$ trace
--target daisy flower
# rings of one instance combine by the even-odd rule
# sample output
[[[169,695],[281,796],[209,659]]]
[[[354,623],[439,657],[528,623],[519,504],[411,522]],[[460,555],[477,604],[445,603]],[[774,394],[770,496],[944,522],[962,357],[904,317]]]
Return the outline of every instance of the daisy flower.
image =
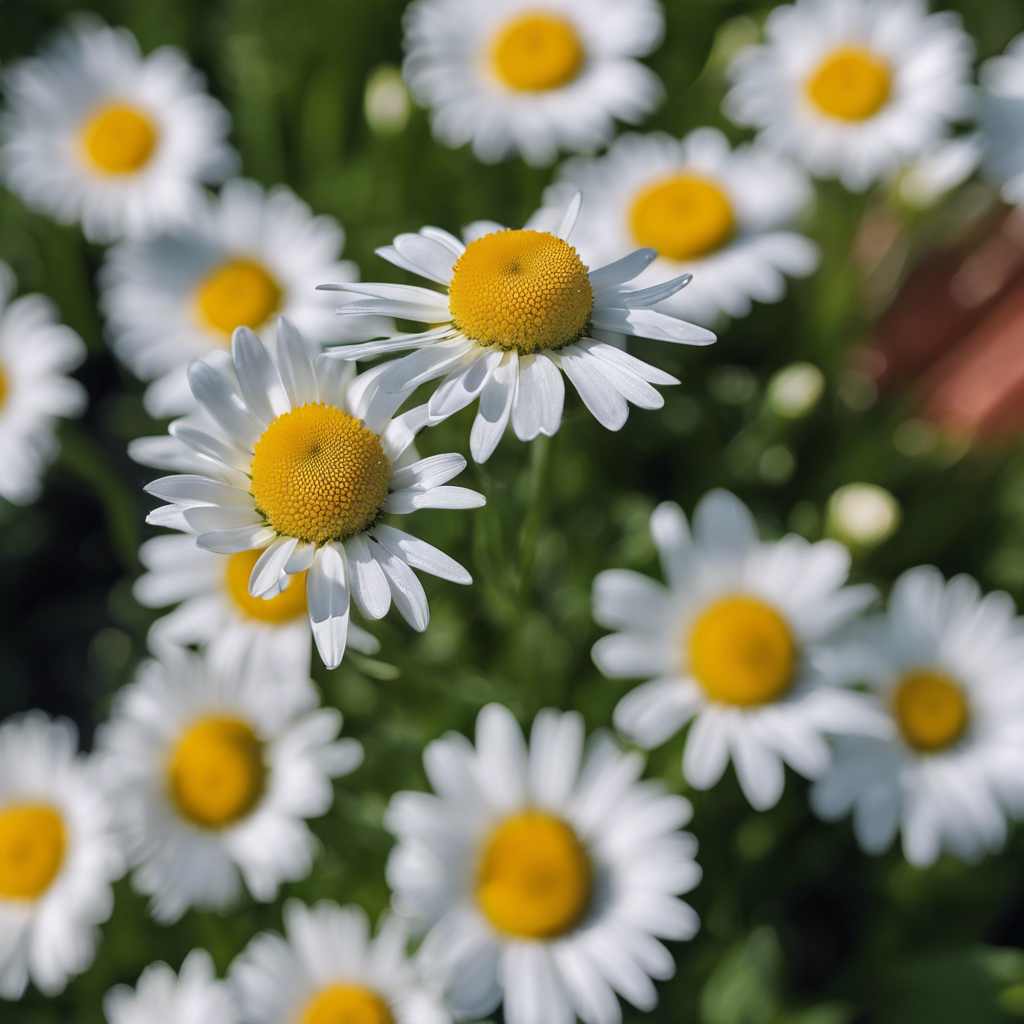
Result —
[[[228,984],[217,979],[212,958],[206,950],[196,949],[186,956],[177,975],[168,964],[160,962],[149,965],[142,973],[135,989],[120,984],[109,991],[102,1002],[106,1024],[198,1024],[202,1022],[221,1024],[237,1024],[239,1014]]]
[[[559,370],[565,373],[592,414],[608,429],[619,430],[627,419],[629,402],[650,410],[662,407],[664,400],[651,384],[676,384],[678,379],[623,352],[625,334],[702,346],[715,340],[714,333],[648,308],[687,285],[690,274],[636,291],[623,287],[658,257],[654,249],[642,249],[591,272],[567,240],[577,218],[582,197],[575,195],[558,224],[551,208],[537,212],[522,230],[508,230],[492,222],[476,222],[465,231],[466,243],[439,228],[425,227],[417,234],[403,234],[377,253],[395,265],[442,285],[445,291],[393,284],[341,284],[322,287],[367,296],[337,309],[340,315],[380,314],[427,323],[431,329],[332,350],[328,355],[348,361],[413,349],[386,367],[377,384],[383,392],[410,391],[424,382],[444,377],[426,406],[431,423],[436,424],[479,398],[479,407],[470,438],[471,453],[478,463],[490,457],[510,421],[517,437],[524,441],[559,430],[565,389]]]
[[[435,138],[452,148],[471,142],[475,157],[490,164],[517,153],[533,166],[551,164],[560,149],[576,152],[595,150],[612,138],[615,119],[635,123],[657,106],[665,92],[658,77],[636,59],[652,52],[661,41],[664,26],[661,4],[654,0],[415,0],[406,11],[404,72],[411,94],[421,105],[430,108]]]
[[[99,757],[130,860],[135,890],[151,897],[152,915],[164,924],[176,921],[191,907],[224,910],[239,901],[243,881],[255,900],[274,900],[281,883],[305,878],[311,869],[317,843],[304,820],[324,815],[334,802],[331,780],[353,771],[362,761],[362,746],[353,739],[337,739],[342,723],[340,711],[321,707],[318,694],[308,675],[283,677],[254,662],[243,673],[216,667],[190,652],[168,651],[141,666],[135,682],[118,693],[112,717],[97,733]]]
[[[1024,207],[1024,34],[1012,41],[1004,54],[983,63],[980,70],[981,91],[976,112],[982,131],[983,164],[988,175],[1001,185],[1003,198],[1010,203]]]
[[[3,78],[8,107],[0,123],[0,165],[6,185],[30,206],[67,225],[79,221],[88,240],[105,243],[125,234],[137,234],[183,218],[201,200],[203,183],[219,182],[233,171],[238,158],[225,142],[230,120],[224,108],[205,92],[205,81],[179,50],[166,46],[143,58],[135,38],[125,29],[109,28],[92,16],[78,16],[63,30],[58,31],[38,56],[13,62]]]
[[[79,753],[75,725],[64,719],[53,721],[38,711],[0,725],[0,998],[20,999],[30,980],[49,997],[62,992],[70,978],[88,969],[94,960],[100,925],[108,919],[113,907],[112,883],[124,873],[123,859],[112,826],[111,811],[91,767]]]
[[[209,352],[228,348],[235,327],[248,326],[274,345],[276,318],[286,316],[313,346],[383,333],[394,326],[382,317],[343,321],[333,315],[333,303],[314,289],[324,279],[358,280],[358,269],[351,261],[340,261],[345,232],[333,218],[313,215],[308,205],[283,185],[267,191],[255,182],[237,179],[228,182],[217,197],[206,198],[184,223],[145,239],[128,239],[109,249],[100,275],[101,301],[113,350],[138,378],[151,382],[145,393],[146,410],[156,418],[182,414],[195,407],[187,379],[187,364]]]
[[[431,545],[380,521],[386,513],[403,514],[422,508],[464,509],[482,506],[484,498],[472,490],[444,485],[466,467],[461,455],[441,454],[404,465],[401,460],[427,416],[421,407],[393,419],[391,415],[408,393],[388,394],[376,388],[384,366],[356,378],[344,363],[321,356],[314,369],[307,346],[292,324],[283,318],[278,323],[276,358],[249,328],[236,329],[231,354],[216,352],[189,366],[189,385],[206,418],[195,423],[185,419],[171,425],[172,438],[133,445],[132,452],[139,461],[158,460],[164,452],[186,473],[161,478],[146,486],[149,492],[171,503],[149,515],[148,522],[192,530],[200,547],[223,555],[262,550],[248,581],[252,598],[277,595],[288,576],[306,573],[305,597],[314,638],[324,663],[331,669],[339,665],[346,645],[351,598],[369,619],[385,616],[393,600],[401,615],[418,631],[426,628],[429,617],[427,598],[413,568],[467,585],[472,579],[463,567]],[[192,449],[191,454],[175,455],[174,444]]]
[[[789,228],[812,198],[808,177],[791,163],[759,147],[745,145],[733,150],[720,130],[700,127],[679,140],[663,133],[622,135],[601,158],[577,158],[566,162],[559,171],[560,184],[549,189],[545,199],[556,204],[579,189],[587,197],[573,238],[583,261],[599,266],[620,258],[639,246],[655,249],[659,255],[639,279],[649,284],[691,270],[695,283],[658,304],[660,311],[704,323],[711,323],[722,313],[739,318],[750,313],[751,301],[774,302],[784,297],[787,275],[804,276],[815,270],[820,256],[816,244]]]
[[[256,936],[230,967],[230,977],[247,1024],[333,1024],[340,1021],[355,1024],[450,1024],[451,1019],[437,995],[422,983],[407,955],[407,925],[393,914],[384,918],[375,937],[371,937],[367,914],[358,906],[343,906],[324,900],[309,908],[297,900],[289,900],[283,908],[285,937],[269,932]]]
[[[839,178],[846,187],[858,192],[915,156],[970,111],[969,79],[974,47],[957,14],[947,11],[929,15],[925,0],[797,0],[794,4],[774,8],[766,22],[767,43],[742,50],[729,68],[733,84],[724,102],[724,112],[739,124],[760,129],[762,140],[794,156],[817,178]]]
[[[704,790],[718,783],[731,759],[747,800],[760,811],[775,806],[784,789],[784,762],[808,778],[822,774],[831,758],[826,734],[880,730],[882,726],[867,697],[837,685],[838,663],[832,647],[836,632],[876,597],[872,586],[844,587],[851,563],[848,550],[833,540],[811,543],[793,534],[775,542],[760,542],[752,514],[737,498],[724,491],[712,491],[696,505],[692,538],[683,512],[674,504],[664,503],[654,511],[650,524],[668,586],[635,572],[615,569],[598,574],[593,586],[594,617],[601,626],[617,631],[595,643],[592,659],[605,675],[614,678],[649,678],[622,699],[614,711],[615,728],[647,750],[663,743],[691,722],[682,767],[689,784]]]
[[[971,863],[1004,847],[1008,816],[1024,812],[1024,630],[1011,598],[1003,592],[983,596],[976,581],[963,575],[946,582],[934,567],[908,570],[894,585],[887,613],[867,620],[849,651],[852,676],[868,683],[890,728],[880,737],[842,737],[837,743],[833,767],[812,788],[812,806],[821,817],[833,821],[852,811],[856,837],[868,853],[883,853],[901,831],[904,854],[911,863],[922,867],[932,864],[944,849]]]
[[[50,299],[41,295],[29,295],[13,299],[16,283],[13,273],[5,263],[0,262],[0,451],[0,496],[15,504],[27,504],[39,497],[43,472],[57,455],[59,447],[54,431],[54,419],[81,415],[87,405],[87,393],[82,385],[66,375],[81,364],[86,354],[85,344],[75,332],[58,322],[57,310]]]
[[[609,736],[598,733],[584,750],[584,723],[579,713],[544,710],[534,719],[528,748],[510,710],[491,704],[477,718],[475,748],[463,735],[450,733],[427,746],[423,763],[436,795],[406,792],[392,798],[384,823],[399,839],[386,867],[396,909],[427,931],[419,952],[425,970],[442,979],[455,1016],[485,1018],[501,1003],[506,1024],[568,1024],[577,1016],[587,1024],[618,1024],[622,1013],[616,994],[645,1012],[658,1003],[655,982],[674,974],[674,958],[658,939],[689,940],[699,928],[695,912],[677,896],[694,888],[700,877],[694,837],[678,830],[691,818],[690,802],[640,778],[645,760],[638,752],[623,753]]]

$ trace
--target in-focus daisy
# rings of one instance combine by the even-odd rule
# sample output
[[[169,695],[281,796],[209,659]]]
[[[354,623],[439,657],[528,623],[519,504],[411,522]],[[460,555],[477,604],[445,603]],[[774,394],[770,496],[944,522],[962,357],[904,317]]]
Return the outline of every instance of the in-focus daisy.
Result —
[[[963,575],[946,582],[934,567],[920,567],[903,574],[893,588],[887,613],[866,620],[849,650],[851,675],[869,684],[890,727],[885,737],[840,737],[832,768],[812,789],[812,805],[820,816],[833,821],[852,811],[855,833],[866,851],[877,854],[888,848],[899,831],[906,859],[921,867],[933,863],[943,849],[971,862],[1002,848],[1007,836],[1007,817],[1024,812],[1024,630],[1011,598],[1003,592],[983,596],[976,581]]]
[[[3,141],[0,157],[5,184],[31,206],[66,224],[80,222],[87,239],[105,243],[122,235],[141,233],[185,217],[202,197],[202,182],[219,182],[234,170],[236,157],[225,141],[230,119],[223,107],[205,92],[204,79],[177,49],[165,46],[143,58],[135,38],[125,29],[109,28],[91,16],[78,16],[56,34],[38,56],[11,63],[3,78],[7,107],[0,124]]]
[[[668,585],[628,570],[611,570],[599,574],[594,583],[594,615],[599,624],[616,632],[599,640],[593,648],[594,663],[610,678],[649,678],[625,696],[615,709],[615,727],[645,749],[662,744],[692,720],[683,757],[684,775],[699,790],[715,785],[732,759],[742,789],[753,807],[764,810],[776,804],[784,789],[784,762],[806,777],[819,776],[829,765],[828,734],[884,730],[868,698],[839,685],[837,657],[831,645],[836,633],[875,598],[872,586],[844,586],[851,565],[848,550],[833,540],[811,543],[793,534],[775,542],[761,542],[751,512],[730,493],[713,490],[696,505],[692,538],[684,515],[677,505],[664,502],[652,515],[651,528]]]
[[[30,980],[46,995],[61,993],[70,978],[86,970],[94,960],[100,924],[108,919],[113,907],[112,883],[124,872],[123,858],[111,823],[112,813],[90,765],[79,755],[77,731],[68,720],[51,720],[41,713],[33,713],[0,725],[0,998],[20,999]]]
[[[109,991],[102,1002],[106,1024],[218,1024],[236,1024],[240,1015],[227,982],[217,980],[212,958],[206,950],[196,949],[186,956],[177,975],[169,965],[159,962],[150,965],[142,972],[135,989],[120,984]]]
[[[577,193],[553,231],[554,210],[539,210],[522,230],[508,230],[492,222],[476,222],[465,231],[466,244],[439,228],[425,227],[417,234],[404,234],[377,252],[395,265],[442,285],[444,292],[413,286],[386,284],[325,285],[331,289],[368,296],[338,308],[339,315],[380,314],[427,323],[430,330],[334,349],[327,355],[350,360],[414,350],[386,367],[376,385],[386,393],[410,390],[429,380],[444,377],[426,406],[431,423],[438,423],[479,398],[479,405],[469,444],[475,461],[483,462],[493,453],[509,422],[521,441],[556,433],[561,421],[564,397],[563,370],[592,414],[607,428],[618,431],[627,419],[629,402],[650,410],[662,407],[664,400],[651,384],[678,384],[676,378],[623,352],[625,334],[699,346],[715,341],[714,333],[648,308],[679,291],[691,279],[689,274],[636,291],[623,287],[658,257],[654,249],[641,249],[591,272],[567,240],[579,213],[581,198]]]
[[[691,818],[690,802],[640,778],[645,760],[639,753],[624,753],[608,735],[598,734],[584,750],[584,724],[580,715],[547,709],[535,718],[528,747],[510,710],[491,704],[478,715],[475,748],[462,734],[448,734],[427,746],[423,766],[437,795],[403,792],[392,798],[384,823],[399,839],[386,867],[397,910],[428,930],[419,953],[426,970],[442,978],[455,1016],[486,1017],[501,1003],[506,1024],[570,1024],[576,1015],[587,1024],[618,1024],[622,1016],[617,994],[645,1012],[658,1003],[654,981],[673,976],[674,958],[658,939],[689,940],[699,927],[695,912],[677,896],[692,889],[701,878],[692,835],[677,830]]]
[[[310,872],[316,843],[304,819],[324,815],[334,802],[331,780],[354,770],[362,760],[362,747],[355,739],[337,739],[342,723],[340,711],[321,707],[316,689],[307,676],[281,676],[254,662],[241,672],[216,667],[187,651],[168,651],[141,666],[136,681],[118,694],[112,718],[97,733],[101,763],[129,856],[134,888],[151,898],[152,914],[162,922],[175,922],[188,908],[225,909],[239,900],[243,881],[255,900],[274,900],[281,882],[301,880]]]
[[[172,437],[135,445],[131,451],[141,461],[158,461],[168,441],[170,461],[187,473],[154,480],[146,490],[172,504],[150,513],[149,522],[192,530],[200,547],[223,554],[262,550],[250,573],[249,592],[254,599],[277,594],[288,576],[306,573],[305,596],[314,637],[325,665],[336,668],[344,655],[352,598],[366,617],[381,618],[392,603],[416,630],[425,630],[429,617],[427,598],[413,568],[462,584],[472,582],[465,569],[438,549],[381,521],[385,513],[402,514],[421,508],[473,508],[484,504],[483,496],[462,487],[443,486],[466,466],[460,454],[441,454],[404,465],[402,459],[427,416],[422,407],[392,419],[392,413],[408,393],[389,394],[376,387],[384,366],[356,378],[344,362],[320,356],[315,369],[306,344],[291,323],[279,320],[276,359],[250,329],[240,327],[233,336],[232,353],[215,352],[189,366],[189,382],[206,419],[177,421],[170,426]],[[175,456],[174,445],[192,450]]]
[[[333,303],[314,289],[325,279],[358,280],[358,269],[351,261],[340,261],[345,232],[333,218],[313,215],[308,205],[283,185],[266,191],[255,182],[237,179],[226,183],[218,197],[205,200],[185,223],[145,239],[126,240],[110,249],[100,275],[102,307],[108,319],[108,332],[115,351],[136,376],[151,383],[145,394],[146,409],[156,418],[181,414],[195,407],[187,381],[187,364],[211,351],[228,348],[233,330],[242,325],[257,331],[273,346],[277,318],[282,315],[292,321],[312,346],[381,334],[394,326],[382,317],[344,321],[333,315]]]
[[[404,74],[414,99],[430,109],[435,137],[447,146],[458,147],[470,141],[476,158],[489,163],[517,153],[534,166],[552,163],[558,151],[585,152],[598,148],[613,136],[615,119],[636,123],[659,103],[664,92],[658,77],[636,59],[650,53],[661,42],[664,15],[656,0],[417,0],[406,10]]]
[[[980,69],[980,80],[983,88],[979,95],[976,113],[982,129],[983,158],[985,170],[1002,188],[1002,196],[1008,203],[1024,206],[1024,34],[1012,41],[1003,55],[986,61]]]
[[[13,299],[16,283],[13,273],[5,263],[0,262],[0,452],[0,496],[13,503],[28,504],[40,495],[42,474],[56,456],[59,448],[54,432],[55,418],[79,416],[87,404],[87,393],[80,383],[66,376],[84,360],[87,348],[76,333],[59,322],[56,308],[50,299],[41,295],[29,295]]]
[[[283,908],[285,937],[269,932],[256,936],[232,965],[229,974],[245,1020],[250,1024],[449,1024],[450,1018],[436,992],[426,987],[407,955],[407,925],[395,915],[386,916],[373,938],[366,912],[356,906],[343,907],[326,900],[309,907],[292,899]]]
[[[766,43],[740,51],[729,70],[733,83],[723,108],[735,122],[760,129],[762,140],[795,156],[815,177],[838,178],[849,188],[859,191],[921,152],[970,109],[969,78],[974,46],[958,15],[948,11],[930,14],[924,0],[799,0],[773,10],[766,21]]]
[[[732,150],[724,134],[713,128],[699,128],[679,140],[662,133],[621,135],[601,158],[577,158],[566,162],[559,171],[560,183],[549,190],[546,200],[556,203],[579,189],[586,197],[573,238],[582,259],[593,267],[610,263],[640,246],[654,248],[659,256],[641,276],[639,283],[651,283],[692,270],[694,283],[658,304],[661,311],[703,323],[713,322],[720,312],[737,317],[749,314],[752,300],[775,303],[785,294],[785,275],[804,276],[815,270],[820,253],[812,241],[789,229],[812,196],[807,176],[788,161],[750,144]]]

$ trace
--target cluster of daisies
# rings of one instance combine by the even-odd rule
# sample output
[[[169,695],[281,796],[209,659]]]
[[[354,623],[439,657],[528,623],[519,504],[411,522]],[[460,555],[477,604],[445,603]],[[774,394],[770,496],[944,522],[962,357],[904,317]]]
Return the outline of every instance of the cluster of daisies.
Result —
[[[69,723],[34,713],[0,725],[0,996],[18,999],[30,982],[51,995],[92,963],[115,881],[127,873],[159,922],[277,897],[282,885],[308,877],[319,849],[308,822],[331,810],[335,781],[358,769],[363,751],[309,678],[314,645],[327,668],[380,645],[366,626],[394,609],[416,631],[428,628],[429,606],[418,572],[470,586],[466,568],[395,521],[420,509],[473,510],[484,497],[453,482],[468,464],[458,452],[419,457],[417,435],[476,403],[467,450],[484,463],[509,431],[523,443],[559,431],[568,381],[600,426],[622,429],[631,405],[657,410],[674,376],[627,353],[627,336],[698,347],[716,340],[707,325],[782,297],[788,278],[813,272],[818,250],[794,225],[813,196],[808,174],[859,189],[898,174],[934,190],[971,174],[982,155],[1011,198],[1024,195],[1024,152],[1008,149],[1024,116],[1024,49],[1017,45],[986,67],[986,92],[976,105],[968,86],[972,47],[955,16],[931,14],[916,0],[800,0],[771,14],[764,43],[735,55],[726,113],[759,136],[734,149],[717,129],[619,137],[602,157],[577,156],[563,165],[542,206],[520,229],[480,220],[456,235],[435,226],[400,235],[378,255],[427,285],[365,283],[341,256],[344,232],[289,191],[237,179],[227,114],[177,50],[142,55],[131,35],[86,18],[74,21],[39,55],[5,69],[0,172],[11,191],[108,248],[99,281],[110,346],[146,386],[146,410],[173,419],[165,435],[133,440],[132,458],[163,473],[146,487],[161,503],[147,520],[170,531],[144,543],[138,602],[165,611],[150,630],[150,653],[85,756]],[[762,540],[750,511],[719,490],[698,503],[691,528],[677,505],[659,505],[650,522],[666,582],[614,569],[594,580],[594,619],[609,630],[592,652],[605,676],[644,680],[619,701],[613,725],[635,748],[654,749],[687,728],[682,772],[696,790],[715,786],[731,764],[753,808],[770,809],[783,793],[786,765],[812,781],[810,804],[826,820],[849,815],[864,850],[882,853],[900,836],[906,859],[924,867],[946,851],[971,862],[1003,847],[1009,823],[1024,816],[1024,627],[1010,598],[920,567],[898,579],[882,614],[873,587],[847,585],[851,556],[836,541]],[[479,712],[474,742],[455,732],[429,743],[422,758],[432,791],[394,794],[384,824],[397,839],[386,868],[394,908],[374,930],[359,907],[287,902],[283,932],[257,935],[220,980],[203,950],[107,995],[107,1022],[220,1020],[230,1024],[439,1024],[501,1012],[508,1024],[619,1024],[622,1000],[648,1011],[676,964],[665,942],[691,939],[699,922],[684,897],[700,880],[689,802],[644,775],[645,757],[602,731],[588,737],[578,713],[542,710],[525,735],[509,709],[493,704]],[[662,10],[656,0],[414,0],[407,13],[407,81],[447,145],[469,143],[482,161],[516,154],[539,165],[610,142],[616,120],[639,121],[661,98],[660,82],[640,61],[662,39]],[[53,419],[81,412],[86,394],[69,376],[85,347],[39,295],[13,299],[13,276],[0,273],[0,495],[31,502],[56,448]],[[953,131],[977,115],[982,134]]]

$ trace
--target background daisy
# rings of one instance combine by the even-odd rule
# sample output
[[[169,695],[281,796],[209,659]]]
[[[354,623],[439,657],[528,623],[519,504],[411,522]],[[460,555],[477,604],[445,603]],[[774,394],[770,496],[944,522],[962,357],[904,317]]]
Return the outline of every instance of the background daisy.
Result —
[[[1009,203],[1024,205],[1024,34],[1011,41],[1004,54],[983,63],[980,72],[980,80],[983,87],[978,98],[977,113],[982,129],[982,144],[984,167],[989,176],[1002,186],[1002,197]]]

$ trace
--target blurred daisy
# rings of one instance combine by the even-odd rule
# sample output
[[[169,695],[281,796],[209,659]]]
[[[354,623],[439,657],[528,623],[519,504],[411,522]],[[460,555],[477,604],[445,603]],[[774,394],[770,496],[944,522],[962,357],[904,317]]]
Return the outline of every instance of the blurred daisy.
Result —
[[[984,167],[989,176],[1002,186],[1002,197],[1009,203],[1024,206],[1024,34],[1012,41],[1004,54],[983,63],[980,70],[981,89],[976,112],[981,128]]]
[[[584,723],[578,713],[543,710],[533,722],[529,750],[510,710],[492,704],[481,711],[476,726],[476,749],[462,735],[451,733],[427,746],[423,764],[437,796],[407,791],[394,796],[384,822],[399,839],[386,867],[397,910],[428,930],[420,950],[425,969],[443,979],[455,1015],[486,1017],[502,1002],[506,1024],[568,1024],[576,1015],[587,1024],[618,1024],[622,1016],[616,993],[641,1010],[651,1011],[657,1003],[656,981],[674,974],[674,958],[658,939],[689,940],[699,928],[695,912],[677,896],[692,889],[700,879],[693,836],[677,830],[689,820],[692,808],[683,797],[665,794],[657,782],[639,781],[645,761],[639,753],[623,753],[608,735],[596,735],[584,751]]]
[[[820,816],[833,821],[852,811],[855,833],[866,852],[882,853],[901,830],[904,854],[914,865],[927,866],[945,849],[970,862],[1001,849],[1006,841],[1008,815],[1024,812],[1024,630],[1011,598],[1003,592],[982,596],[978,583],[964,575],[947,582],[933,567],[920,567],[903,574],[893,588],[887,613],[867,620],[850,650],[852,675],[868,682],[891,726],[886,737],[843,737],[838,740],[833,767],[812,789],[812,805]]]
[[[679,141],[663,133],[621,135],[602,158],[577,158],[566,162],[559,171],[560,184],[549,189],[546,200],[557,204],[578,190],[587,197],[573,238],[583,260],[593,267],[610,263],[641,245],[656,250],[659,256],[639,279],[647,284],[691,270],[695,282],[658,304],[662,312],[711,324],[721,312],[737,318],[749,314],[752,300],[778,302],[786,291],[785,275],[804,276],[815,270],[820,255],[814,242],[788,228],[812,198],[809,180],[794,165],[750,144],[732,150],[724,134],[713,128],[698,128]]]
[[[29,295],[13,299],[16,284],[13,271],[0,261],[0,451],[0,496],[15,504],[28,504],[40,496],[42,475],[58,453],[59,447],[54,431],[54,419],[81,415],[87,403],[87,393],[83,386],[66,375],[84,361],[87,347],[76,333],[59,322],[56,308],[50,299],[41,295]]]
[[[333,218],[313,215],[308,205],[283,185],[267,191],[253,181],[234,180],[227,183],[218,197],[206,200],[184,224],[147,239],[126,240],[110,249],[100,276],[101,300],[114,350],[137,377],[152,382],[144,395],[147,411],[156,418],[181,414],[195,407],[187,379],[187,364],[209,352],[228,348],[233,330],[242,325],[261,333],[273,347],[277,317],[283,315],[292,321],[312,346],[376,335],[393,328],[392,322],[377,317],[344,321],[334,316],[330,298],[315,292],[316,284],[333,276],[349,282],[358,279],[358,268],[349,261],[339,261],[345,233]]]
[[[237,159],[225,140],[230,125],[226,110],[205,92],[204,79],[177,49],[164,47],[143,58],[135,38],[125,29],[112,29],[91,16],[77,16],[51,39],[39,56],[14,62],[3,77],[8,107],[0,124],[3,141],[0,158],[5,184],[30,206],[67,225],[79,221],[88,240],[104,243],[122,235],[142,232],[182,219],[196,206],[203,193],[201,182],[219,182],[234,169]]]
[[[560,149],[575,152],[595,150],[613,137],[615,119],[636,123],[661,101],[664,90],[658,77],[636,59],[652,52],[662,40],[663,12],[657,0],[417,0],[406,10],[404,74],[415,100],[431,110],[435,138],[453,148],[471,142],[475,156],[488,164],[517,153],[532,165],[550,164]]]
[[[285,938],[269,931],[254,938],[231,966],[230,976],[247,1024],[449,1024],[450,1017],[437,996],[422,983],[407,956],[407,926],[396,916],[385,917],[376,936],[371,938],[367,913],[357,906],[342,907],[325,899],[310,908],[292,899],[284,905]]]
[[[154,917],[165,924],[177,920],[188,908],[226,909],[239,900],[243,881],[255,900],[273,901],[282,882],[304,879],[311,870],[316,843],[304,819],[325,815],[333,802],[332,779],[352,772],[362,761],[362,747],[355,739],[337,739],[343,721],[337,709],[320,707],[318,694],[308,675],[282,677],[255,663],[241,673],[215,667],[192,653],[168,651],[141,666],[135,682],[117,694],[113,715],[97,734],[101,762],[127,848],[136,890],[151,897]]]
[[[836,633],[876,597],[871,586],[844,587],[851,561],[847,549],[832,540],[812,544],[794,534],[772,543],[760,542],[751,512],[730,493],[712,490],[696,506],[692,539],[683,512],[671,502],[660,505],[652,515],[651,527],[668,586],[629,570],[611,570],[599,574],[594,583],[594,617],[601,626],[618,631],[596,642],[592,658],[603,673],[612,678],[651,678],[622,698],[613,715],[616,728],[645,749],[661,745],[692,720],[683,758],[683,771],[691,786],[705,790],[718,782],[731,758],[744,794],[756,809],[772,808],[784,790],[784,762],[806,777],[817,777],[829,766],[828,734],[885,729],[867,697],[836,685],[839,665],[831,645]]]
[[[189,382],[206,419],[172,423],[170,444],[192,448],[177,465],[187,473],[154,480],[146,490],[172,504],[150,514],[148,522],[192,530],[200,547],[225,555],[262,550],[249,576],[249,596],[277,595],[288,576],[306,573],[305,597],[313,633],[322,659],[330,669],[339,665],[346,645],[351,597],[364,615],[376,619],[386,614],[392,602],[414,629],[425,630],[429,617],[427,598],[413,568],[467,585],[472,579],[463,567],[434,547],[380,521],[385,513],[404,514],[422,508],[466,509],[483,505],[484,497],[466,488],[443,486],[467,464],[462,455],[442,454],[405,465],[401,460],[427,416],[421,407],[392,420],[392,414],[408,393],[388,394],[376,388],[383,366],[357,378],[345,363],[321,357],[314,366],[305,343],[289,321],[279,320],[276,359],[250,329],[240,327],[233,336],[232,353],[215,352],[189,366]],[[131,450],[139,461],[159,460],[162,446],[149,440]]]
[[[208,951],[197,949],[187,955],[178,975],[165,963],[160,962],[149,965],[142,973],[135,989],[120,984],[109,991],[102,1002],[107,1024],[212,1024],[237,1024],[239,1015],[229,987],[225,982],[217,980],[212,959]]]
[[[925,0],[796,0],[795,4],[774,8],[766,22],[767,43],[740,51],[729,70],[734,85],[725,100],[724,110],[736,123],[761,129],[761,139],[793,155],[817,178],[839,178],[848,189],[861,190],[922,151],[952,123],[970,112],[969,78],[974,47],[957,14],[946,11],[929,15]]]
[[[112,884],[125,870],[111,822],[111,812],[91,768],[79,754],[76,728],[68,720],[52,720],[38,711],[0,725],[0,998],[19,999],[31,980],[46,996],[61,993],[70,978],[88,969],[94,960],[99,933],[97,926],[108,919],[114,906]]]
[[[412,353],[387,365],[377,384],[387,393],[410,390],[428,381],[445,376],[426,406],[432,423],[440,422],[479,398],[479,406],[469,442],[473,458],[482,463],[492,454],[510,421],[517,437],[524,441],[559,430],[565,390],[559,370],[566,374],[593,415],[608,429],[619,430],[627,419],[629,402],[650,410],[662,407],[664,400],[651,384],[675,384],[677,379],[623,352],[625,334],[678,343],[702,345],[715,341],[714,333],[648,308],[679,291],[690,279],[690,274],[637,291],[624,288],[658,256],[654,249],[642,249],[591,272],[567,240],[578,216],[581,199],[576,194],[557,227],[551,208],[534,215],[523,230],[508,230],[493,222],[477,222],[465,231],[466,244],[443,230],[426,226],[417,234],[402,234],[377,253],[394,264],[444,286],[444,293],[420,287],[389,284],[326,285],[322,287],[367,296],[337,309],[339,315],[380,314],[427,323],[430,330],[334,349],[327,355],[350,361],[412,349]]]

